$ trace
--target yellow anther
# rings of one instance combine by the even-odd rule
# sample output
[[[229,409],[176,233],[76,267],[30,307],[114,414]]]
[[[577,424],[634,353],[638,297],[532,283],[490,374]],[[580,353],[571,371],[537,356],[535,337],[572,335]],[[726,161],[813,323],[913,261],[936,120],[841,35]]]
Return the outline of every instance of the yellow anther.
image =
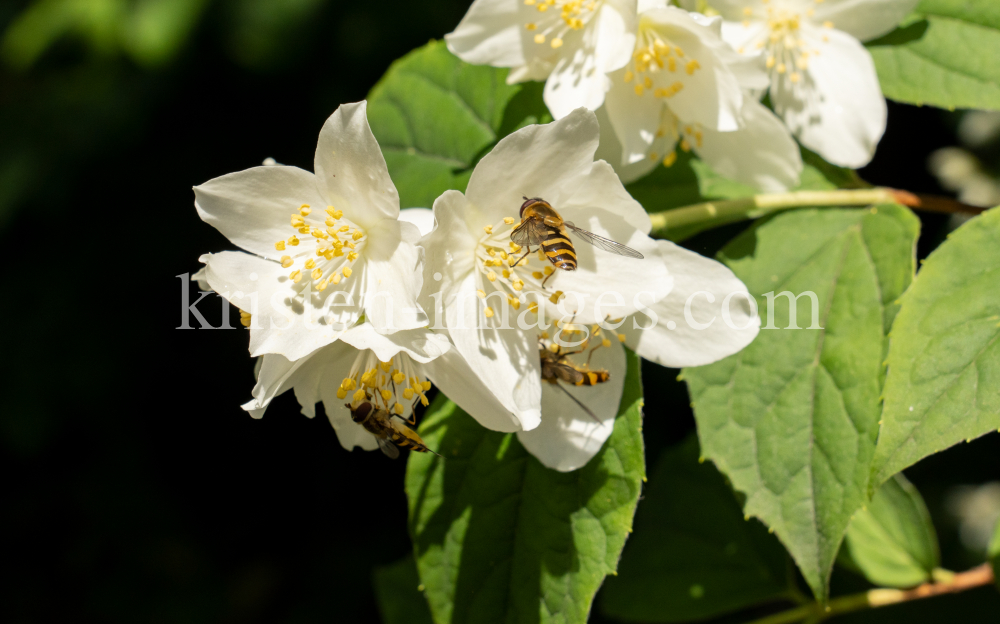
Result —
[[[602,340],[602,346],[605,347],[610,347],[611,343],[611,342],[609,339],[605,338],[603,339]]]
[[[349,391],[357,388],[357,384],[355,379],[348,377],[343,380],[340,386],[342,388]]]
[[[630,82],[633,80],[634,76],[632,72],[628,70],[624,73],[623,79],[625,83]]]
[[[492,282],[495,282],[497,278],[495,272],[491,271],[487,273],[487,279]]]
[[[559,38],[555,38],[550,41],[550,44],[551,48],[556,49],[562,46],[563,44],[563,40]]]
[[[644,78],[643,85],[645,89],[650,89],[653,87],[653,83],[650,77],[648,77],[648,76]]]
[[[352,271],[349,267],[345,267],[343,270],[343,274],[345,278],[349,278],[351,276],[352,272]]]
[[[424,381],[421,383],[421,387],[423,391],[424,392],[428,392],[431,388],[431,382],[429,381]]]
[[[352,238],[354,241],[358,241],[365,236],[363,232],[359,230],[354,230],[356,231],[352,234]]]
[[[296,246],[299,245],[299,239],[293,235],[287,239],[287,243],[292,246]]]
[[[532,272],[532,277],[536,279],[542,279],[543,277],[543,273],[539,271],[536,271]]]
[[[556,353],[558,352],[560,348],[558,344],[554,343],[551,343],[548,347],[551,352]]]
[[[420,397],[420,403],[425,407],[429,405],[429,402],[426,396],[422,395]]]
[[[339,257],[344,255],[344,252],[342,251],[342,247],[339,246],[334,249],[334,251],[332,255],[335,257]]]
[[[354,261],[358,258],[358,253],[356,252],[351,252],[347,254],[347,256],[348,260],[353,262]]]
[[[524,283],[521,279],[517,279],[512,282],[512,287],[513,287],[515,291],[520,291],[523,289]]]
[[[682,49],[678,46],[674,46],[674,52],[677,56],[682,58],[684,57],[684,53]]]
[[[544,340],[546,340],[550,338],[549,334],[548,333],[543,331],[540,335],[540,337]]]
[[[329,278],[329,281],[336,285],[340,283],[342,279],[342,275],[338,272]]]
[[[549,297],[549,301],[554,304],[558,303],[558,302],[562,297],[564,293],[562,292],[564,291],[556,291],[553,295]]]
[[[404,389],[403,394],[404,399],[409,400],[413,398],[414,394],[414,390],[411,388],[408,388]]]
[[[490,225],[486,225],[488,226],[484,226],[483,229],[484,230],[486,234],[492,234],[492,226]]]
[[[300,208],[300,214],[304,216],[308,216],[311,212],[311,207],[307,204],[303,204]]]
[[[319,282],[315,285],[316,289],[321,292],[326,289],[328,285],[328,280],[324,280]]]
[[[285,255],[281,257],[281,266],[284,268],[288,268],[293,265],[294,262],[290,256]]]
[[[696,70],[700,68],[700,65],[697,60],[691,60],[685,65],[685,70],[688,75],[693,75]]]
[[[298,214],[292,214],[290,219],[291,227],[301,227],[304,222],[302,215]]]
[[[535,4],[535,0],[524,0],[524,4],[530,6],[534,5]]]
[[[284,250],[285,250],[286,246],[285,241],[282,240],[275,243],[275,249],[279,251]]]
[[[302,277],[300,269],[292,272],[289,276],[291,280],[295,283],[299,283],[300,282]]]
[[[338,229],[338,232],[347,232],[350,230],[350,226],[344,225]]]
[[[525,26],[526,30],[530,31],[534,31],[537,28],[536,24],[532,23],[526,23]]]
[[[669,57],[667,63],[669,71],[674,72],[676,71],[677,67],[676,59],[673,57]]]
[[[528,306],[528,310],[533,313],[537,313],[538,307],[537,303],[535,302],[530,302]]]
[[[329,228],[331,228],[327,230],[332,234],[336,233],[335,232],[335,230],[331,231],[334,227],[336,224],[336,220],[332,218],[327,218],[324,223]]]
[[[346,242],[346,246],[351,249],[355,249],[356,247],[356,245],[354,241],[352,240],[353,241],[348,241]]]
[[[352,395],[353,402],[359,403],[364,401],[367,399],[367,395],[363,389],[359,389]]]
[[[636,84],[634,88],[634,91],[637,96],[642,96],[644,91],[644,86],[641,84]]]
[[[538,255],[539,260],[544,262],[548,260],[544,253],[540,248],[537,252],[537,257]]]
[[[506,269],[503,269],[502,272],[503,277],[505,278],[509,278],[510,276],[510,271]]]
[[[492,308],[488,306],[484,309],[484,313],[487,318],[491,318],[494,316],[494,312]]]
[[[514,253],[518,252],[521,248],[521,247],[512,241],[509,244],[512,253]]]
[[[766,60],[766,67],[767,69],[771,69],[775,66],[776,62],[776,59],[773,55],[768,57]]]
[[[540,44],[544,43],[546,37],[542,34],[538,34],[534,36],[534,40],[536,44]]]
[[[311,274],[312,279],[315,280],[319,280],[323,277],[323,273],[322,269],[316,268],[318,269],[313,270]]]
[[[786,65],[783,63],[781,63],[777,65],[777,72],[780,74],[784,74],[786,71]]]
[[[520,300],[512,296],[508,296],[508,303],[517,311],[520,307]]]
[[[793,83],[798,83],[800,79],[800,75],[796,72],[792,72],[789,76],[790,81]]]
[[[385,389],[381,389],[380,393],[384,401],[388,402],[391,397],[392,399],[392,394],[389,390]]]
[[[392,362],[390,361],[388,362],[380,362],[380,367],[382,371],[388,373],[392,368]]]
[[[347,395],[347,391],[342,388],[338,388],[337,393],[336,392],[338,399],[345,399]]]
[[[824,21],[822,25],[824,28],[828,28],[829,29],[834,27],[834,26],[833,22],[829,21]]]
[[[540,12],[545,12],[549,8],[547,4],[544,3],[537,5],[536,9]]]
[[[304,265],[306,269],[313,269],[315,266],[315,261],[311,258],[306,261]]]
[[[249,327],[251,323],[251,314],[241,311],[240,314],[240,323],[245,327]]]
[[[691,148],[690,144],[687,139],[688,138],[683,138],[680,143],[680,147],[683,151],[688,152],[689,152]]]
[[[485,299],[486,295],[486,293],[482,290],[480,289],[476,291],[478,296],[483,299]]]
[[[515,219],[512,217],[506,217],[503,219],[504,223],[509,225],[514,223]]]
[[[341,210],[337,210],[332,206],[328,206],[325,211],[329,215],[334,219],[339,219],[343,216],[343,212]]]
[[[364,385],[372,386],[376,384],[374,382],[377,375],[377,369],[373,368],[368,370],[362,375],[361,380]]]
[[[397,371],[392,377],[393,382],[397,384],[401,384],[406,378],[405,374],[401,372]]]
[[[398,402],[393,405],[393,412],[398,415],[402,415],[404,411],[404,407],[399,403]]]
[[[545,266],[543,270],[544,275],[547,276],[551,275],[554,271],[553,267],[549,266]]]
[[[749,17],[753,15],[753,10],[751,7],[747,7],[743,9],[743,14]]]
[[[626,335],[621,333],[617,335],[619,342],[624,343],[626,340]]]

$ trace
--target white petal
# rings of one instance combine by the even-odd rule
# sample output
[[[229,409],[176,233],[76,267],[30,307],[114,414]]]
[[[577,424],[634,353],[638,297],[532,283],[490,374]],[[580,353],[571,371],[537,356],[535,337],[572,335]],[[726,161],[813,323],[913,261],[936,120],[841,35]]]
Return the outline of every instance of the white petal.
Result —
[[[264,257],[278,258],[281,254],[277,252],[274,245],[294,233],[290,225],[290,215],[297,213],[301,205],[325,206],[325,201],[318,188],[316,177],[311,173],[294,167],[282,166],[260,166],[215,178],[194,188],[196,199],[195,205],[200,217],[207,223],[215,227],[233,243],[246,250]]]
[[[325,365],[322,371],[323,379],[319,384],[319,395],[323,403],[326,414],[338,437],[339,442],[347,450],[352,450],[356,446],[369,451],[379,447],[376,438],[361,426],[353,421],[350,416],[350,411],[346,404],[347,399],[339,399],[336,394],[342,380],[349,374],[354,357],[343,357],[336,359],[330,357],[325,359]]]
[[[420,253],[415,245],[403,239],[403,225],[413,229],[415,237],[418,232],[414,225],[393,220],[385,220],[369,232],[369,239],[364,249],[364,259],[366,264],[364,301],[365,315],[379,332],[386,333],[426,326],[427,320],[417,301],[422,283],[422,268],[420,264]]]
[[[815,11],[811,18],[814,23],[832,22],[834,28],[847,33],[862,41],[873,39],[891,31],[909,14],[916,8],[920,0],[827,0],[814,6]]]
[[[819,49],[819,55],[810,56],[808,68],[797,85],[784,77],[772,83],[771,96],[775,109],[802,144],[816,152],[830,163],[851,168],[858,168],[869,162],[886,127],[887,110],[870,53],[854,38],[834,29],[823,29],[802,25],[803,37],[810,49]]]
[[[518,433],[518,440],[546,467],[565,472],[575,470],[585,465],[600,449],[613,431],[614,420],[619,410],[626,372],[626,361],[623,349],[617,340],[612,340],[611,347],[596,349],[591,364],[592,368],[609,370],[610,377],[607,382],[593,386],[574,386],[560,381],[558,386],[548,383],[542,385],[542,422],[536,429]],[[567,392],[592,411],[597,421],[576,403]],[[570,359],[581,364],[587,359],[575,356]]]
[[[434,229],[434,214],[432,209],[424,208],[408,208],[400,210],[399,220],[416,225],[422,237],[428,234]]]
[[[294,361],[337,339],[347,327],[352,325],[361,312],[359,305],[344,305],[338,308],[343,324],[333,324],[327,319],[315,294],[305,288],[301,296],[278,263],[240,252],[224,252],[202,256],[201,261],[206,263],[206,278],[212,288],[242,310],[250,312],[254,318],[250,333],[250,355],[258,356],[270,353],[279,354]],[[352,301],[359,302],[359,294],[354,292]]]
[[[612,214],[612,218],[603,227],[611,237],[616,236],[622,238],[623,243],[634,235],[633,229],[644,235],[651,231],[651,222],[647,213],[638,202],[633,199],[625,189],[611,165],[603,161],[595,161],[592,166],[590,173],[577,185],[576,192],[561,205],[561,209],[569,213],[566,219],[580,218],[572,216],[575,210],[593,208]],[[580,227],[587,227],[579,223],[574,223]],[[619,217],[623,223],[613,217]]]
[[[448,49],[465,62],[476,65],[490,65],[496,67],[516,67],[524,65],[526,61],[522,32],[530,18],[522,2],[507,0],[475,0],[455,30],[444,36]]]
[[[601,131],[600,144],[594,158],[604,160],[612,165],[623,184],[628,184],[643,177],[656,168],[659,162],[648,158],[639,161],[633,164],[623,165],[623,152],[621,143],[608,117],[606,100],[605,106],[598,110],[596,114],[600,123]]]
[[[713,28],[700,24],[686,11],[673,7],[651,11],[643,15],[643,25],[659,30],[675,45],[683,49],[686,58],[697,59],[701,68],[682,78],[683,88],[667,100],[669,106],[676,116],[686,123],[696,123],[708,128],[719,130],[735,130],[739,124],[738,119],[743,97],[739,82],[728,66],[730,61],[739,61],[739,56],[717,34],[717,25]],[[664,81],[659,86],[666,87],[677,80],[670,72],[659,72],[656,80]],[[636,99],[653,98],[653,93],[645,93]]]
[[[668,296],[649,308],[656,315],[655,324],[645,311],[627,320],[617,330],[627,336],[627,345],[643,358],[670,367],[700,366],[714,362],[739,351],[752,341],[759,331],[760,321],[755,308],[749,301],[745,285],[724,265],[667,241],[658,241],[661,259],[669,268],[674,278],[674,287]],[[730,313],[727,321],[725,311]]]
[[[756,18],[767,14],[767,8],[774,5],[770,4],[770,0],[711,0],[711,7],[717,11],[726,20],[740,21],[746,18],[745,9],[750,8]],[[813,5],[814,0],[785,0],[782,4],[774,8],[792,11],[799,10],[805,11],[808,7]]]
[[[399,199],[397,191],[391,179],[381,150],[369,126],[366,115],[367,102],[363,101],[358,103],[341,105],[327,120],[321,129],[315,155],[315,167],[317,182],[329,204],[344,211],[346,216],[364,229],[372,228],[382,219],[397,219],[399,211]]]
[[[450,344],[444,336],[437,335],[425,328],[404,330],[388,335],[381,334],[367,321],[347,330],[341,337],[341,341],[350,345],[359,350],[372,350],[381,362],[388,362],[400,352],[406,353],[413,360],[420,363],[426,363],[442,355],[450,349]]]
[[[537,339],[534,334],[517,329],[476,328],[481,326],[482,313],[480,300],[475,294],[477,287],[474,275],[470,275],[458,287],[458,298],[444,303],[448,332],[456,349],[468,364],[471,372],[482,381],[506,410],[513,413],[524,430],[532,429],[538,425],[540,418],[541,384]],[[495,425],[495,420],[480,423],[486,426]],[[477,410],[470,410],[470,415],[477,418]]]
[[[478,239],[471,234],[467,219],[478,220],[477,229],[489,223],[474,206],[470,205],[465,196],[460,191],[448,190],[434,201],[435,228],[423,239],[422,246],[425,250],[425,291],[451,288],[465,279],[473,269],[473,255]],[[428,312],[434,309],[433,300],[429,303],[421,301]],[[434,279],[436,273],[441,279]]]
[[[541,197],[556,206],[573,193],[580,178],[590,172],[594,156],[599,140],[599,128],[594,112],[579,108],[565,117],[549,124],[527,126],[503,138],[492,151],[481,159],[470,178],[466,194],[468,201],[479,210],[486,220],[474,228],[496,223],[505,216],[515,216],[523,201],[522,196]]]
[[[256,419],[262,418],[267,407],[274,398],[291,388],[293,384],[290,380],[301,367],[311,360],[308,356],[292,362],[279,355],[265,355],[261,359],[262,364],[258,373],[257,382],[252,393],[254,398],[241,407]]]
[[[645,93],[641,96],[636,96],[632,83],[627,83],[623,80],[624,72],[620,71],[611,75],[612,86],[605,99],[604,111],[621,145],[622,157],[620,161],[611,163],[617,166],[637,163],[647,159],[661,124],[663,101],[654,97],[652,93]],[[602,143],[604,136],[602,124]]]
[[[767,192],[781,192],[797,186],[803,166],[799,149],[787,128],[771,111],[755,100],[749,97],[744,101],[743,112],[744,127],[734,132],[703,131],[703,144],[694,150],[714,171],[727,178],[747,184]]]
[[[494,395],[491,391],[476,374],[457,350],[453,349],[422,366],[423,373],[450,399],[487,429],[505,432],[520,431],[521,423]]]
[[[597,13],[587,25],[579,43],[562,55],[546,81],[543,98],[554,118],[561,119],[580,106],[594,111],[603,104],[604,96],[610,85],[606,74],[622,67],[628,62],[634,49],[637,20],[634,1],[621,0],[618,7],[614,2],[605,2],[597,9]]]
[[[211,287],[207,280],[207,267],[203,267],[191,276],[191,280],[198,283],[198,286],[201,291],[210,291]]]
[[[756,44],[768,37],[769,31],[766,22],[757,19],[741,21],[742,15],[741,9],[734,21],[724,21],[721,26],[721,33],[723,40],[731,46],[737,53],[750,57],[760,58],[763,54],[763,48],[758,48]]]

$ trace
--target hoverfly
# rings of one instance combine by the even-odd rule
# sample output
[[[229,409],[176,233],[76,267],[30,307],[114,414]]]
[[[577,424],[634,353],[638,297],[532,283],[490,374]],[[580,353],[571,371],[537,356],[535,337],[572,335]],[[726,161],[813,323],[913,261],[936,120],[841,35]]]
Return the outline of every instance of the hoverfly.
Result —
[[[419,452],[431,452],[438,455],[429,449],[418,434],[407,426],[402,418],[392,415],[388,410],[377,407],[369,401],[364,401],[354,408],[349,404],[345,404],[351,413],[352,420],[359,424],[376,437],[379,447],[392,460],[400,456],[397,446]]]
[[[532,246],[540,246],[544,254],[555,267],[572,272],[577,268],[576,252],[566,230],[571,230],[583,240],[607,252],[638,259],[643,259],[643,255],[634,249],[577,227],[572,223],[564,220],[550,204],[541,198],[532,198],[522,197],[525,201],[520,208],[521,223],[511,233],[511,239],[516,245],[526,248],[526,253],[513,266],[518,266],[519,261],[530,253]]]
[[[602,346],[600,344],[591,350],[586,365],[578,365],[568,360],[568,356],[582,353],[587,347],[588,338],[577,351],[564,351],[561,346],[555,343],[548,347],[543,344],[540,348],[541,370],[541,379],[558,387],[597,422],[601,422],[591,410],[558,383],[562,381],[578,386],[593,386],[606,382],[610,379],[610,374],[604,370],[591,370],[589,366],[590,358],[595,350]]]

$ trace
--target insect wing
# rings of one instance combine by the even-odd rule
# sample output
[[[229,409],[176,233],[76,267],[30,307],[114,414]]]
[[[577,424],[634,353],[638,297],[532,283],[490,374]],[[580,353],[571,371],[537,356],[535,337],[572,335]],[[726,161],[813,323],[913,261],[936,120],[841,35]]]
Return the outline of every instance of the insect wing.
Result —
[[[558,362],[551,365],[553,370],[553,371],[558,378],[566,382],[576,385],[580,384],[583,379],[583,373],[577,370],[566,363]]]
[[[521,247],[530,247],[539,245],[545,233],[540,220],[532,217],[524,220],[521,224],[512,231],[511,238],[513,242]]]
[[[383,453],[391,459],[396,459],[399,455],[399,451],[397,447],[390,442],[381,438],[376,438],[379,446]]]
[[[587,242],[603,250],[614,254],[637,259],[643,259],[644,257],[641,253],[629,247],[580,228],[569,222],[564,222],[564,226],[570,229],[581,238]]]

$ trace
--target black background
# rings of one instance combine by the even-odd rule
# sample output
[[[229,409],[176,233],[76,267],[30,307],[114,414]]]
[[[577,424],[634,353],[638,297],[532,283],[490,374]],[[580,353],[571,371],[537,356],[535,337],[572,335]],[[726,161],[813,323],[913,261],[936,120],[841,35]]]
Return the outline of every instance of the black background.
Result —
[[[0,315],[0,468],[2,475],[0,619],[7,622],[377,622],[378,612],[371,586],[372,567],[395,561],[409,550],[402,483],[406,460],[390,461],[379,453],[344,452],[324,417],[304,418],[290,393],[277,399],[262,421],[251,420],[238,406],[250,398],[253,367],[243,329],[181,331],[181,289],[197,289],[175,276],[197,270],[199,254],[233,247],[195,214],[191,185],[260,163],[266,156],[311,170],[316,137],[325,118],[341,103],[361,100],[394,59],[455,27],[468,5],[463,1],[351,3],[313,1],[286,23],[259,25],[266,43],[254,48],[254,25],[234,19],[238,2],[212,2],[177,58],[158,68],[141,68],[120,52],[96,50],[80,38],[65,37],[28,70],[0,69],[0,248],[4,250]],[[941,192],[924,167],[929,152],[954,142],[953,115],[937,110],[890,104],[889,128],[873,163],[860,173],[870,182],[918,191]],[[998,436],[993,435],[926,461],[908,472],[926,495],[942,535],[946,565],[961,570],[977,563],[956,541],[954,523],[941,502],[948,485],[1000,479]],[[687,396],[674,371],[645,367],[647,460],[694,430]],[[866,614],[855,621],[935,621],[960,611],[963,621],[988,621],[1000,602],[992,589]],[[224,315],[238,328],[238,315],[213,296],[198,307],[216,327]],[[710,255],[741,225],[692,240],[692,248]],[[925,216],[925,240],[939,240],[947,219]],[[28,3],[21,1],[0,7],[0,28]],[[834,588],[853,591],[864,585],[841,573]]]

